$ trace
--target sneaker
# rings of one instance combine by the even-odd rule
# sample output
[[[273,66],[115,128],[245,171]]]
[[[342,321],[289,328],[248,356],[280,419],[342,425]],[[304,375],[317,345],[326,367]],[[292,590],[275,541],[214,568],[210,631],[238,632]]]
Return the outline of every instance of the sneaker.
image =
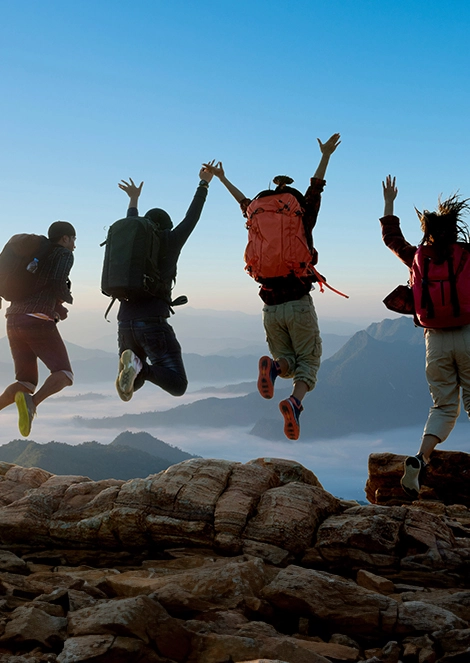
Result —
[[[258,390],[261,396],[266,399],[271,399],[274,394],[274,382],[279,373],[277,365],[269,356],[262,356],[259,361],[259,375],[257,385]]]
[[[30,433],[33,419],[36,414],[36,407],[33,402],[32,395],[26,392],[19,391],[15,395],[15,401],[18,411],[19,418],[18,423],[18,427],[21,434],[26,438]]]
[[[296,440],[299,438],[300,432],[299,416],[303,409],[302,405],[297,405],[292,396],[284,400],[279,403],[279,408],[284,418],[284,433],[289,440]]]
[[[131,399],[134,391],[134,381],[138,374],[142,369],[142,361],[136,356],[132,350],[125,350],[120,357],[120,362],[119,366],[121,370],[116,381],[116,387],[119,395],[122,400],[127,401]]]
[[[404,492],[410,497],[415,500],[418,498],[420,487],[420,477],[426,466],[420,455],[406,458],[404,462],[404,473],[400,481],[401,486]]]

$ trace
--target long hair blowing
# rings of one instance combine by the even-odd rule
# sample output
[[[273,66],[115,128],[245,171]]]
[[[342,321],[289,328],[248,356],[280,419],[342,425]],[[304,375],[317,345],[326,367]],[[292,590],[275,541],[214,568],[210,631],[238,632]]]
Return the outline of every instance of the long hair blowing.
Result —
[[[441,260],[445,260],[449,252],[450,245],[460,241],[470,243],[470,233],[467,224],[462,217],[470,211],[469,199],[461,199],[457,193],[452,195],[447,199],[443,201],[439,197],[438,202],[437,211],[432,211],[424,210],[421,212],[415,208],[421,223],[421,229],[423,233],[421,244],[432,245],[436,251]]]

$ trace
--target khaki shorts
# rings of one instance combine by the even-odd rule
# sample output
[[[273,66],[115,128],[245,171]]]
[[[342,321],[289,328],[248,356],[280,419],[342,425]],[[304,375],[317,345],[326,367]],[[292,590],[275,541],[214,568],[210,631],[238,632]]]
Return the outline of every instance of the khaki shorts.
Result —
[[[285,359],[289,367],[288,373],[282,377],[293,378],[294,383],[301,381],[306,383],[310,392],[315,386],[321,361],[322,345],[316,312],[310,295],[305,295],[302,299],[290,301],[277,305],[265,305],[263,309],[263,322],[270,351],[275,360]]]

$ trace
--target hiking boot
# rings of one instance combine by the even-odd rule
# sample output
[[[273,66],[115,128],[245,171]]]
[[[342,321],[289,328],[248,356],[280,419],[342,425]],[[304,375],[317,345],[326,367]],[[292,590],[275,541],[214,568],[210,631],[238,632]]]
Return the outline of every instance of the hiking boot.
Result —
[[[284,433],[289,440],[298,440],[300,433],[300,427],[299,420],[300,414],[303,410],[303,406],[292,396],[284,400],[279,403],[279,408],[284,418]]]
[[[138,374],[142,369],[142,361],[136,356],[132,350],[125,350],[120,357],[120,362],[119,366],[120,370],[116,383],[116,387],[118,394],[123,401],[128,401],[132,398],[134,389],[134,381]]]
[[[262,356],[259,361],[259,375],[257,385],[258,390],[261,396],[266,399],[271,399],[274,394],[274,383],[276,378],[279,374],[277,363],[267,356]]]
[[[426,466],[420,454],[415,456],[406,458],[404,462],[404,473],[400,481],[401,487],[406,494],[414,500],[418,498],[421,485],[420,480],[425,470]]]
[[[26,392],[19,391],[15,395],[15,401],[18,411],[19,418],[18,421],[18,427],[21,434],[26,438],[30,433],[33,419],[36,414],[36,407],[33,402],[32,395]]]

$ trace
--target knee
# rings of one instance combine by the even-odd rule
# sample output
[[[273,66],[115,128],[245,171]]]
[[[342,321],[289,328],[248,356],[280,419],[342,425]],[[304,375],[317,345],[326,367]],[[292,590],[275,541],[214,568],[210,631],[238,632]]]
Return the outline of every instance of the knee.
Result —
[[[56,373],[57,377],[62,381],[63,387],[72,386],[74,381],[74,375],[71,371],[65,370],[61,370]]]
[[[177,396],[176,397],[184,395],[187,389],[188,384],[187,380],[180,380],[172,386],[171,391],[169,388],[168,392],[173,396]]]

